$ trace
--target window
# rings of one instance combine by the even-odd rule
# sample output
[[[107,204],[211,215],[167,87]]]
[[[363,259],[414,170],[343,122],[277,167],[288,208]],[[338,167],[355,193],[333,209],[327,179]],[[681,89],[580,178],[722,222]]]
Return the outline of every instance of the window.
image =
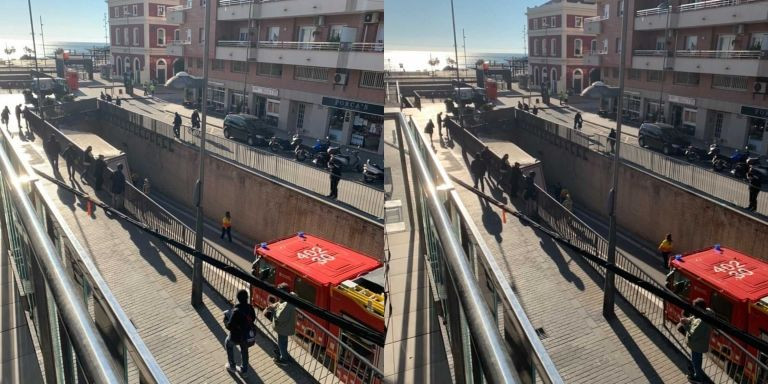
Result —
[[[120,15],[120,8],[118,7],[114,7],[113,10],[113,16],[114,18],[118,18]]]
[[[538,40],[536,39],[533,40],[534,56],[538,56],[539,53]]]
[[[212,106],[215,110],[220,111],[224,111],[224,106],[226,90],[224,87],[216,86],[209,86],[207,95],[208,99],[208,105]]]
[[[636,95],[632,95],[625,93],[623,100],[623,111],[625,111],[632,115],[639,116],[640,114],[640,108],[641,100],[640,96]]]
[[[279,37],[280,27],[278,26],[272,26],[274,27],[269,27],[267,31],[268,41],[279,41]]]
[[[297,80],[301,80],[321,82],[325,82],[328,80],[328,76],[329,72],[328,68],[315,67],[305,66],[294,66],[294,78]]]
[[[311,303],[315,303],[316,297],[316,289],[311,283],[307,282],[299,277],[295,279],[293,290],[299,298],[303,299]]]
[[[133,6],[132,4],[132,12],[133,16],[138,16],[138,7],[135,3]]]
[[[211,66],[212,70],[223,70],[224,68],[224,64],[223,60],[215,59],[213,61],[212,59],[212,64]]]
[[[364,88],[371,88],[384,89],[384,72],[378,72],[362,71],[360,79],[359,87]]]
[[[134,27],[133,30],[133,44],[134,46],[138,46],[139,45],[138,32],[138,27]]]
[[[164,46],[166,41],[165,29],[163,28],[158,28],[157,31],[157,45],[160,46]]]
[[[574,56],[577,57],[582,57],[583,54],[582,45],[583,47],[582,40],[577,38],[577,39],[574,40]]]
[[[685,38],[684,49],[687,50],[696,50],[697,48],[697,36],[686,36]]]
[[[126,5],[127,6],[123,6],[122,10],[122,14],[125,16],[127,16],[129,14],[128,11],[128,6]]]
[[[708,123],[709,122],[711,121],[714,126],[714,137],[717,138],[721,138],[724,119],[724,112],[710,111],[710,113],[714,114],[714,119],[708,119]]]
[[[546,39],[542,39],[541,42],[541,46],[542,56],[547,56],[547,46]]]
[[[616,53],[620,53],[621,47],[620,48],[621,41],[619,37],[618,37],[616,38],[615,39],[615,51]]]
[[[544,18],[541,18],[541,24],[542,28],[547,28],[549,25],[546,17],[542,17]]]
[[[185,39],[186,41],[191,43],[192,39],[192,32],[190,28],[186,29],[186,37]]]
[[[610,15],[610,4],[606,3],[604,6],[603,18],[608,19]]]
[[[550,16],[550,22],[549,20],[550,27],[557,27],[557,17],[555,16]]]
[[[603,41],[603,45],[601,50],[603,53],[607,53],[608,51],[608,39],[604,39]]]
[[[173,40],[177,41],[181,40],[180,35],[180,31],[179,29],[175,29],[174,32],[174,38]]]
[[[115,44],[120,46],[121,42],[120,28],[115,28]]]
[[[204,28],[199,28],[199,38],[198,40],[201,44],[205,42],[205,39]]]
[[[127,27],[125,28],[123,28],[123,37],[124,45],[130,45],[129,34],[129,28]]]
[[[660,51],[666,50],[665,49],[665,41],[666,43],[664,36],[657,36],[655,46],[655,50]]]
[[[590,43],[590,50],[594,53],[598,51],[597,44],[597,40],[593,39]]]
[[[202,68],[203,66],[203,62],[202,58],[197,58],[196,60],[196,64],[197,68]]]
[[[231,61],[230,64],[230,71],[234,73],[246,73],[247,71],[247,64],[246,62],[238,61]]]
[[[768,50],[768,33],[753,33],[751,39],[750,44],[748,48],[750,50],[764,50],[762,51]]]
[[[576,16],[575,19],[574,24],[575,28],[582,28],[583,26],[583,17],[579,16]]]
[[[748,77],[741,76],[719,75],[713,75],[712,80],[712,87],[717,88],[733,90],[748,90]]]
[[[282,77],[282,64],[262,63],[258,63],[257,70],[258,74],[263,76],[278,77]]]
[[[636,80],[640,80],[640,70],[636,69],[629,69],[628,74],[628,79]]]
[[[690,280],[679,271],[675,270],[674,274],[668,277],[666,284],[667,288],[680,297],[684,299],[688,299],[689,294],[691,286]]]
[[[624,6],[624,0],[620,0],[619,2],[619,6],[617,10],[617,16],[623,16]]]
[[[261,280],[273,285],[275,284],[276,268],[266,260],[260,257],[256,264],[257,277]]]
[[[279,116],[280,102],[279,100],[269,99],[267,99],[266,110],[266,114],[269,116]]]
[[[684,72],[674,72],[674,81],[676,84],[693,85],[698,85],[700,77],[698,73]]]
[[[238,40],[241,41],[249,41],[250,39],[249,34],[249,28],[245,27],[246,28],[241,28],[239,29],[239,33]]]
[[[539,19],[535,18],[533,19],[532,20],[532,29],[534,30],[538,29],[538,20]]]
[[[649,82],[661,82],[662,80],[662,71],[654,70],[648,70],[647,73],[647,79],[645,79]]]
[[[346,26],[342,25],[334,25],[330,27],[329,37],[329,41],[333,42],[334,41],[338,42],[339,40],[340,42],[341,33],[342,29]]]
[[[717,317],[724,321],[731,322],[732,304],[727,297],[716,292],[713,292],[710,301],[709,305],[710,309],[714,312]]]
[[[160,17],[165,17],[165,12],[166,8],[165,5],[158,5],[157,8],[157,16]]]
[[[689,108],[684,108],[682,118],[682,131],[690,135],[695,135],[696,126],[697,110]]]
[[[557,44],[557,42],[555,38],[552,38],[550,42],[550,52],[551,56],[556,56],[557,52],[556,46]]]

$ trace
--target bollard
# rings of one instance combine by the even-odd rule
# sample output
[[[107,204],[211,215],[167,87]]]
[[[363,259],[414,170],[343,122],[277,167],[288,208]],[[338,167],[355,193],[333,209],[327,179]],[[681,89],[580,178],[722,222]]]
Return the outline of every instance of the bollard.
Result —
[[[502,210],[502,223],[505,224],[506,224],[507,220],[506,222],[506,212],[503,208]]]
[[[93,212],[93,208],[92,201],[89,199],[88,199],[86,204],[87,208],[87,215],[90,217],[92,217]]]

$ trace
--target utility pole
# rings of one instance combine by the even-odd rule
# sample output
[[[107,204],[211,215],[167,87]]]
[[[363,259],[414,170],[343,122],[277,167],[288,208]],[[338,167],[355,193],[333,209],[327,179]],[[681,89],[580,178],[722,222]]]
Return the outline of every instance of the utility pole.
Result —
[[[467,76],[467,69],[468,71],[467,63],[466,44],[466,36],[464,32],[464,28],[462,28],[463,42],[464,60],[464,64],[465,76]],[[458,62],[456,64],[458,67]]]
[[[203,76],[202,85],[201,120],[201,127],[199,153],[199,175],[196,184],[195,202],[196,206],[196,225],[195,248],[196,252],[202,253],[203,239],[203,193],[205,161],[206,128],[207,106],[207,95],[209,63],[210,24],[211,12],[208,3],[212,3],[212,0],[206,0],[204,4],[205,15],[204,30]],[[202,260],[195,256],[193,266],[191,304],[196,307],[202,304],[203,278],[202,271],[203,265]]]
[[[42,54],[44,58],[46,57],[44,39],[44,35],[43,28],[42,17],[41,15],[39,16],[40,20],[41,37],[42,47]]]
[[[32,12],[31,4],[31,0],[28,0],[28,5],[30,21],[31,32],[32,38],[34,55],[35,69],[37,76],[38,102],[38,107],[40,111],[41,120],[45,121],[43,107],[43,93],[41,89],[40,77],[40,73],[38,65],[38,61],[36,48],[34,28]]]
[[[457,81],[456,88],[456,98],[458,102],[459,112],[460,126],[464,129],[463,112],[463,106],[462,102],[460,98],[460,77],[458,65],[458,50],[456,33],[455,22],[454,4],[453,0],[451,0],[451,4],[452,22],[454,42],[455,55],[456,63],[457,61],[456,70]]]
[[[523,43],[524,51],[526,62],[526,70],[528,79],[527,83],[528,93],[528,104],[531,105],[531,96],[532,74],[533,71],[529,70],[530,63],[530,59],[528,55],[528,49],[527,26],[527,20],[523,27]]]

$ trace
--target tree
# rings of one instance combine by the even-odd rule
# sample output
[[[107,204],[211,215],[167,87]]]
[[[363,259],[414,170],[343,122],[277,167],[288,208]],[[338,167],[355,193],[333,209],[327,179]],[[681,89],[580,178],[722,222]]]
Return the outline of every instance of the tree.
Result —
[[[484,59],[478,59],[475,64],[477,65],[475,66],[481,66],[485,63]]]
[[[438,65],[439,65],[440,61],[438,58],[430,58],[429,62],[428,60],[429,65],[433,67],[433,76],[434,74],[434,67]]]
[[[16,51],[15,47],[11,46],[11,47],[6,46],[4,50],[8,58],[8,61],[9,67],[11,62],[10,55],[11,55],[16,52]]]
[[[453,58],[449,57],[448,56],[446,60],[448,65],[451,66],[457,63],[456,62]]]
[[[34,51],[30,48],[24,45],[23,50],[26,53],[19,59],[24,60],[31,60],[35,58],[33,55]]]

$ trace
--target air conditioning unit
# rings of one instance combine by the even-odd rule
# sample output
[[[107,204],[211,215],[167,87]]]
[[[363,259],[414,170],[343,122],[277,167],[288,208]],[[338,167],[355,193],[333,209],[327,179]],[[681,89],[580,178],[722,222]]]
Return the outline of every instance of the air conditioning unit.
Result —
[[[348,74],[344,73],[336,73],[334,76],[334,84],[337,85],[345,85],[347,84],[347,80]]]
[[[758,82],[760,81],[754,83],[753,89],[754,93],[761,94],[768,94],[768,82]]]
[[[377,12],[374,12],[370,13],[366,13],[364,16],[364,23],[378,23],[380,19],[380,14]]]
[[[325,25],[325,17],[324,15],[320,15],[315,17],[315,23],[313,23],[317,26],[321,26]]]
[[[737,34],[741,35],[744,34],[744,24],[737,24],[734,29],[736,34]]]

